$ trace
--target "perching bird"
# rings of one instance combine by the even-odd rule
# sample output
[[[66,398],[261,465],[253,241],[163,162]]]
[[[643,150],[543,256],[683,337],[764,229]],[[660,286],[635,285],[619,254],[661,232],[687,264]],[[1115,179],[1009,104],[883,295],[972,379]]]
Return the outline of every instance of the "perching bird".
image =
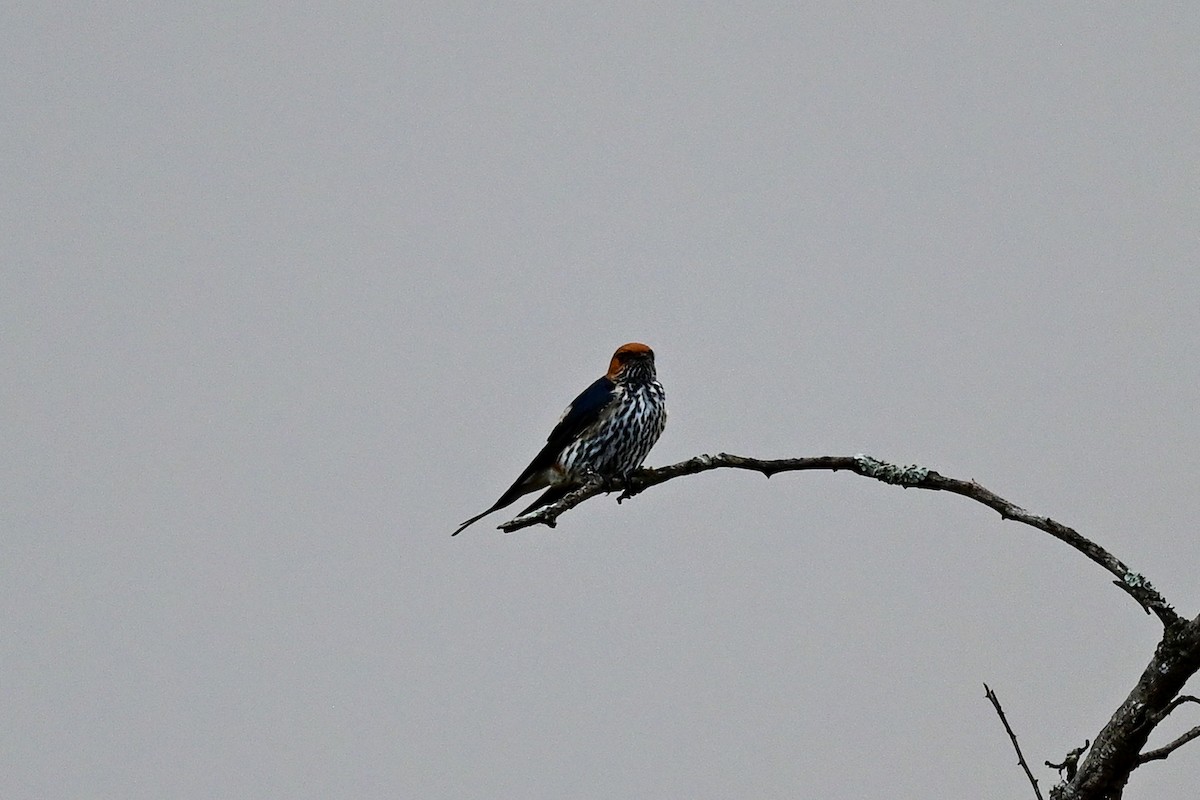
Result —
[[[513,484],[490,508],[462,523],[452,536],[487,515],[509,505],[523,495],[549,487],[535,502],[520,513],[526,513],[557,500],[585,483],[592,474],[607,479],[625,479],[640,466],[663,431],[666,419],[665,393],[656,376],[653,350],[645,344],[631,343],[620,346],[614,353],[607,373],[582,392],[566,409],[548,438],[547,443]]]

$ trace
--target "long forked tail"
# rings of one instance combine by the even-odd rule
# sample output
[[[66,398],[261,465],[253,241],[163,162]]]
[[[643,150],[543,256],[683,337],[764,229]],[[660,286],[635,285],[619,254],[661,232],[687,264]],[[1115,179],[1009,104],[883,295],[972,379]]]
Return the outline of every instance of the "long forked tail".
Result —
[[[552,486],[527,507],[522,510],[518,516],[523,516],[539,508],[557,501],[572,491],[577,486],[569,485],[564,485]]]
[[[496,510],[495,506],[492,507],[479,514],[470,518],[462,523],[460,525],[450,536],[456,536],[469,526]]]
[[[522,516],[538,508],[556,501],[567,494],[575,487],[568,485],[550,487],[531,504],[520,512],[517,516]],[[470,518],[462,523],[450,536],[456,536],[469,526],[491,513],[512,503],[519,494],[509,497],[511,491],[499,500],[491,507],[479,514]]]
[[[535,491],[537,487],[525,489],[524,482],[527,476],[523,476],[515,483],[489,508],[477,515],[470,518],[462,523],[450,536],[456,536],[466,528],[491,513],[513,503],[519,497],[531,491]]]

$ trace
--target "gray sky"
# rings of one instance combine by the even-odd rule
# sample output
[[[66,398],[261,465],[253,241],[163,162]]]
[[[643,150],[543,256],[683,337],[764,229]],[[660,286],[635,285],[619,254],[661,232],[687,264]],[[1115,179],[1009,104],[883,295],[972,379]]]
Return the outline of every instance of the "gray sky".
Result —
[[[492,503],[538,449],[566,402],[603,371],[615,346],[636,339],[655,347],[672,417],[649,464],[723,450],[762,457],[866,453],[978,481],[1029,509],[1075,526],[1152,579],[1183,614],[1196,614],[1200,279],[1200,6],[1067,3],[1025,12],[903,4],[507,4],[262,5],[17,3],[0,12],[4,247],[0,604],[0,796],[7,798],[431,798],[1026,797],[1029,790],[981,688],[994,687],[1035,766],[1095,736],[1149,659],[1159,629],[1101,571],[1061,544],[957,497],[901,490],[842,474],[759,476],[724,471],[671,482],[620,506],[602,497],[566,515],[556,528],[499,534],[500,513],[451,540],[456,523]],[[1197,785],[1200,746],[1136,772],[1128,798],[1182,797]],[[1197,724],[1183,709],[1159,740]]]

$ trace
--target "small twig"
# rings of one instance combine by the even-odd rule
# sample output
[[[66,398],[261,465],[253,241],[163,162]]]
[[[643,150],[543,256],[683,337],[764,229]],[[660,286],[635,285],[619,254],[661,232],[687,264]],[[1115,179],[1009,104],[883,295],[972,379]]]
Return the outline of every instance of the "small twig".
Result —
[[[588,482],[554,502],[529,513],[515,518],[498,526],[503,532],[512,532],[516,530],[538,524],[544,524],[553,529],[556,525],[557,516],[605,490],[605,484],[603,480],[597,478]]]
[[[1165,746],[1149,751],[1143,753],[1138,756],[1138,763],[1141,764],[1151,761],[1165,759],[1175,750],[1191,741],[1200,737],[1200,726],[1196,726]]]
[[[1039,800],[1043,800],[1037,781],[1034,777],[1024,757],[1014,733],[1007,720],[997,696],[985,683],[985,696],[993,705],[1010,739],[1018,758],[1018,763],[1023,769],[1033,788],[1035,795]]]
[[[1200,698],[1189,695],[1180,695],[1172,700],[1157,717],[1160,721],[1181,705],[1185,703],[1195,703],[1200,704]]]
[[[1083,753],[1087,750],[1091,743],[1089,738],[1083,746],[1071,750],[1065,757],[1061,764],[1056,764],[1049,761],[1044,762],[1046,766],[1057,770],[1062,778],[1065,770],[1065,778],[1068,782],[1074,779],[1077,772],[1078,762]]]

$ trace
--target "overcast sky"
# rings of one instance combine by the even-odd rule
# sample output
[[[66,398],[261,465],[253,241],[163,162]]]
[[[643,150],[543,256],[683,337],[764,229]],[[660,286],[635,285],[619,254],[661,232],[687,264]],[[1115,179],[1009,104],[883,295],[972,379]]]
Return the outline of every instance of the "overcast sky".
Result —
[[[1055,774],[1040,765],[1095,736],[1148,662],[1160,629],[1101,570],[1062,544],[955,496],[898,489],[847,474],[756,475],[724,471],[673,481],[621,505],[598,497],[546,527],[502,535],[500,513],[451,540],[456,524],[491,504],[538,450],[565,405],[632,339],[654,346],[671,416],[650,465],[721,450],[760,457],[868,454],[976,480],[1020,505],[1074,526],[1146,575],[1188,617],[1200,606],[1196,517],[1200,391],[1200,5],[1067,3],[1007,12],[964,4],[278,4],[17,2],[0,11],[2,400],[0,466],[0,796],[7,798],[815,798],[1032,796],[981,684],[995,688],[1045,789]],[[1200,745],[1135,772],[1127,799],[1191,797],[1200,776]],[[1159,745],[1200,721],[1185,707],[1151,741]]]

